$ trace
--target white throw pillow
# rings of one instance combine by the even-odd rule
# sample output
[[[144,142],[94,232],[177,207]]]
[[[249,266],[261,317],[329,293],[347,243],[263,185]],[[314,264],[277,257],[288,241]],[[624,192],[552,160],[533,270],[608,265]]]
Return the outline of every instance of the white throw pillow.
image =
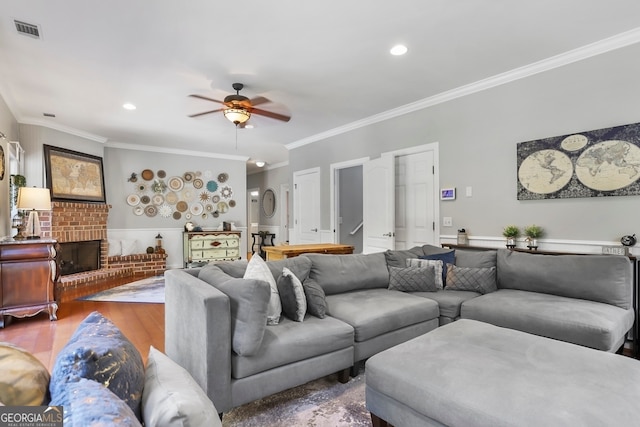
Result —
[[[114,256],[120,256],[122,253],[122,247],[121,242],[120,240],[112,239],[108,239],[108,255],[109,257]]]
[[[146,427],[169,427],[173,426],[188,427],[197,427],[204,426],[221,427],[222,425],[215,407],[211,401],[200,387],[187,371],[163,353],[151,346],[145,372],[145,383],[142,396],[143,416]]]
[[[406,260],[406,267],[425,267],[432,266],[435,270],[435,283],[438,290],[442,290],[444,287],[442,277],[444,265],[442,260],[431,260],[410,258]]]
[[[136,240],[123,240],[121,241],[122,251],[122,256],[132,255],[134,254],[138,254],[140,253],[138,249],[138,241]]]
[[[267,325],[278,325],[282,310],[281,303],[276,282],[269,268],[264,260],[259,256],[255,255],[251,257],[245,272],[243,278],[248,279],[262,280],[270,284],[271,294],[267,311]]]

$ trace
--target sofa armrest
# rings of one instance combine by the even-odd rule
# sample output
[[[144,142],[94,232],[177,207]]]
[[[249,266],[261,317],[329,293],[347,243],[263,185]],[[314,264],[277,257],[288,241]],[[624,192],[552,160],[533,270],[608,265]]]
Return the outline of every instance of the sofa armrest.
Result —
[[[207,283],[182,270],[170,270],[165,273],[165,353],[172,359],[185,368],[202,388],[221,413],[231,409],[231,327],[229,299],[225,294]]]

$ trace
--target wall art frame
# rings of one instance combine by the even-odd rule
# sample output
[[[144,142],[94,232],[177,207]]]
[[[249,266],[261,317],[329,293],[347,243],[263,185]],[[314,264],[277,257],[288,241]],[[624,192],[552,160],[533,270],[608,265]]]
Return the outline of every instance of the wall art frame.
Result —
[[[517,200],[535,200],[640,195],[640,123],[626,125],[581,132],[524,142],[517,143]]]
[[[101,203],[106,203],[104,179],[103,161],[101,157],[87,154],[63,148],[47,145],[43,145],[47,187],[51,190],[51,201],[67,201]]]

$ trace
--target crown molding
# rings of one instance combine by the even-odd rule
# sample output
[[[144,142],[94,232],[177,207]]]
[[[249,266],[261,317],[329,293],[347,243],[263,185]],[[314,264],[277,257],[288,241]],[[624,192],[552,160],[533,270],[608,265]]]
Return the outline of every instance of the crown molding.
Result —
[[[105,147],[129,150],[149,152],[171,154],[182,155],[194,157],[194,156],[228,160],[241,161],[246,162],[249,158],[248,156],[230,155],[192,150],[177,149],[173,148],[159,147],[110,141],[105,144]]]
[[[326,131],[302,139],[285,145],[288,150],[297,148],[363,127],[443,103],[538,74],[638,43],[640,42],[640,27],[633,29],[596,42],[508,71],[422,99],[412,103],[393,109]]]
[[[38,120],[30,119],[22,120],[17,120],[20,124],[40,126],[69,134],[91,140],[96,142],[103,143],[107,142],[108,138],[86,132],[79,130],[75,128],[54,124],[47,122]]]

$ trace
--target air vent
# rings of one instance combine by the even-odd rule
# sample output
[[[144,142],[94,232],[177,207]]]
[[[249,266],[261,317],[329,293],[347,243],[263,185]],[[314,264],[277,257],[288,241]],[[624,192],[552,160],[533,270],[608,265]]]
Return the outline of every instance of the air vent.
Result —
[[[43,113],[43,116],[48,117],[56,118],[54,117],[56,117],[55,114],[51,113]]]
[[[14,20],[15,25],[18,33],[30,36],[36,38],[40,38],[40,31],[37,25],[31,24],[16,20]]]

